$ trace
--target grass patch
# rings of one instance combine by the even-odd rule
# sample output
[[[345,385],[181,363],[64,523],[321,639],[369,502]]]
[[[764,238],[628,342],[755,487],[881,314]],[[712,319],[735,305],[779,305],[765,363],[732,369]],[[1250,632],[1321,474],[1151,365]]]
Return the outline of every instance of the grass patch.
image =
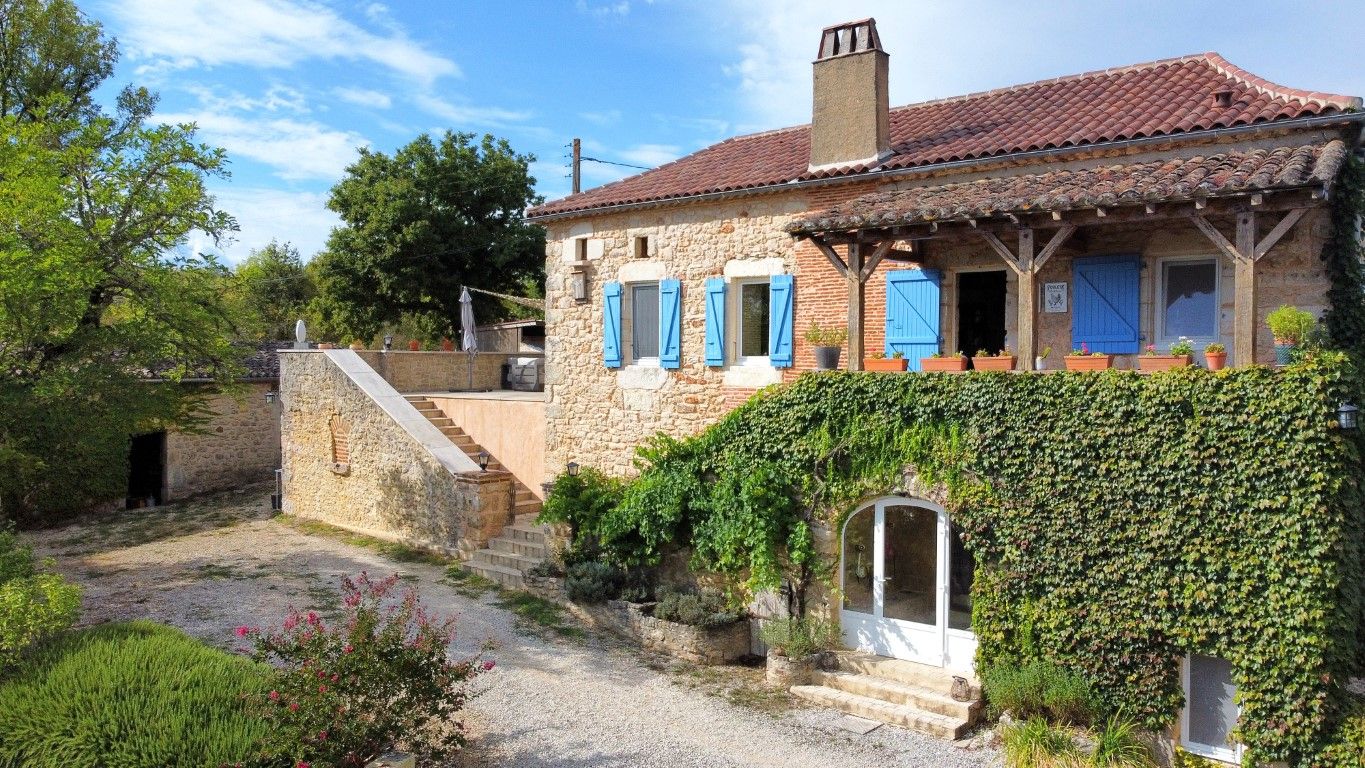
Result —
[[[93,766],[132,768],[136,766],[213,766],[249,760],[270,734],[266,722],[250,713],[241,696],[263,691],[270,681],[268,668],[209,647],[171,627],[140,621],[105,625],[65,635],[35,650],[15,675],[0,684],[0,766],[34,768]]]
[[[523,591],[504,592],[496,604],[501,607],[514,613],[518,618],[518,628],[541,628],[568,639],[581,640],[587,636],[582,628],[567,621],[565,615],[565,609],[562,605]]]
[[[285,516],[280,516],[274,519],[279,523],[302,533],[325,537],[350,545],[368,549],[396,562],[405,563],[419,563],[433,565],[446,565],[455,561],[455,557],[405,543],[389,541],[351,531],[322,522]]]
[[[501,591],[500,585],[493,581],[471,571],[456,562],[448,566],[443,580],[454,588],[456,592],[464,596],[477,599],[490,592],[497,593]]]

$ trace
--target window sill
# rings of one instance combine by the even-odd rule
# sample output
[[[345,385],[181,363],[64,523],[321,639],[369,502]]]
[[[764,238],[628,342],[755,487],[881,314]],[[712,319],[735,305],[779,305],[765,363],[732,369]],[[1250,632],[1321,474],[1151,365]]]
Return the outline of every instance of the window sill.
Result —
[[[755,389],[778,383],[782,381],[782,371],[769,365],[758,365],[754,364],[744,365],[735,364],[728,367],[723,374],[723,385],[729,387]]]

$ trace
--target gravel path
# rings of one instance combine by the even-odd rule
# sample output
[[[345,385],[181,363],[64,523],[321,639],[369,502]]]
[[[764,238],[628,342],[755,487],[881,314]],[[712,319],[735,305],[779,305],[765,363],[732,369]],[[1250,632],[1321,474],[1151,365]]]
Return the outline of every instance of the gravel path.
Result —
[[[784,768],[846,766],[999,766],[1000,755],[992,750],[972,751],[888,726],[860,736],[839,728],[840,713],[795,706],[758,688],[761,671],[734,667],[704,668],[648,657],[611,639],[590,635],[585,639],[567,638],[532,627],[495,603],[494,595],[476,597],[444,580],[444,567],[390,559],[376,549],[301,530],[270,516],[266,491],[252,489],[159,509],[130,512],[101,522],[37,533],[30,537],[38,550],[86,588],[84,623],[140,618],[170,623],[217,646],[235,648],[234,626],[272,625],[289,606],[334,610],[340,577],[366,570],[377,576],[397,572],[418,586],[424,602],[438,614],[456,614],[459,632],[451,652],[470,656],[491,639],[497,667],[482,678],[465,717],[473,741],[462,766],[780,766]]]

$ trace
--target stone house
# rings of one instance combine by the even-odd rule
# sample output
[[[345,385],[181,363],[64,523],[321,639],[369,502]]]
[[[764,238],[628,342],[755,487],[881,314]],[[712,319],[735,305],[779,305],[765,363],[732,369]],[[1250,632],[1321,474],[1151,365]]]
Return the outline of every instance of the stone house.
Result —
[[[1058,368],[1073,347],[1115,355],[1115,367],[1134,368],[1145,346],[1166,350],[1179,339],[1226,344],[1232,366],[1272,362],[1274,354],[1264,317],[1283,303],[1319,313],[1328,307],[1329,278],[1319,255],[1331,229],[1327,204],[1343,164],[1361,143],[1360,98],[1288,88],[1266,81],[1209,52],[892,108],[888,102],[888,60],[873,19],[825,28],[814,63],[812,124],[731,138],[653,170],[533,208],[527,216],[547,228],[545,466],[549,475],[573,461],[628,475],[635,447],[657,432],[693,435],[766,385],[790,380],[816,363],[804,332],[812,326],[848,329],[841,356],[849,370],[861,370],[871,354],[903,355],[912,372],[930,355],[1009,349],[1019,370]],[[953,600],[942,598],[918,621],[899,621],[881,591],[864,612],[843,612],[848,643],[887,656],[970,673],[974,638]],[[925,551],[943,595],[965,593],[941,505],[911,497],[870,501],[848,524],[878,550]],[[1191,708],[1225,712],[1233,706],[1228,666],[1215,658],[1191,657],[1185,671]],[[1236,712],[1219,725],[1191,724],[1181,742],[1210,759],[1236,760],[1226,737]],[[867,569],[882,569],[883,558],[868,554]]]

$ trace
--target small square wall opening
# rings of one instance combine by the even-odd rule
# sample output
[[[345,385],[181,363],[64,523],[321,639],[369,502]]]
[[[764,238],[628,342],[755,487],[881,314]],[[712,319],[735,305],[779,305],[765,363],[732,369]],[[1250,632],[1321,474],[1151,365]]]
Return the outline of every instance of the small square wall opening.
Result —
[[[633,238],[633,257],[639,259],[644,259],[649,257],[649,238],[646,236],[637,236]]]

